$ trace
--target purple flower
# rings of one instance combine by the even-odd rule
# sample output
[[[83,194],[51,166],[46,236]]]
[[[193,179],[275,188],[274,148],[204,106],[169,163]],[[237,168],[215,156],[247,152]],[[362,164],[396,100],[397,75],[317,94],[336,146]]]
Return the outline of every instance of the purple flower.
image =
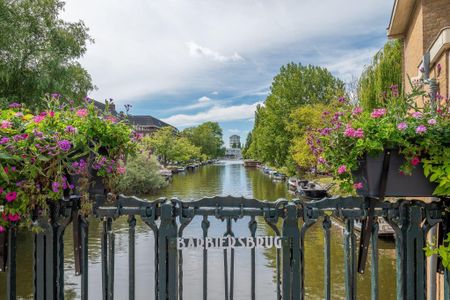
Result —
[[[320,134],[324,136],[329,135],[329,134],[332,130],[331,128],[325,127],[327,128],[323,128],[320,132]]]
[[[2,137],[0,140],[0,144],[5,144],[9,142],[11,140],[7,137]]]
[[[408,127],[407,123],[403,122],[402,122],[398,124],[397,127],[398,129],[402,131],[406,129]]]
[[[66,133],[74,133],[76,132],[76,128],[70,125],[68,125],[65,130]]]
[[[56,93],[52,93],[51,96],[53,98],[59,98],[60,96],[60,94]]]
[[[58,145],[61,150],[66,152],[70,150],[72,146],[71,145],[70,141],[66,140],[60,140],[62,141],[58,141]]]
[[[45,116],[41,115],[38,115],[33,118],[33,119],[35,123],[39,123],[45,119]]]
[[[430,119],[426,122],[430,125],[434,125],[438,122],[434,119]]]
[[[10,105],[9,103],[9,108],[20,108],[21,106],[21,104],[17,103],[11,103]]]
[[[59,186],[60,186],[59,182],[53,182],[52,185],[52,191],[56,193],[60,192],[59,191]]]
[[[416,129],[416,133],[419,134],[421,134],[427,131],[427,129],[425,125],[419,125]]]
[[[339,97],[338,101],[341,103],[345,103],[346,102],[346,98],[344,96],[340,96],[342,97]]]
[[[393,86],[392,84],[390,88],[393,96],[396,97],[399,95],[398,89],[398,85],[394,84]]]

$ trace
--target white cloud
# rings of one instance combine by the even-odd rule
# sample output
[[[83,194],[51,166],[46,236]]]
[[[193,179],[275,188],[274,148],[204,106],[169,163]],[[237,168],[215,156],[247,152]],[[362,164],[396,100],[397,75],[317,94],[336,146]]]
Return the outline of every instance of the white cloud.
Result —
[[[257,105],[261,105],[261,102],[257,102],[252,104],[244,104],[232,106],[225,107],[221,106],[215,106],[206,111],[190,115],[186,114],[178,114],[167,118],[161,119],[165,122],[177,127],[193,126],[207,121],[211,121],[222,122],[240,120],[245,120],[253,117],[256,110]]]
[[[212,60],[224,63],[225,62],[236,62],[244,60],[237,52],[235,52],[230,56],[225,56],[216,51],[210,49],[199,45],[194,42],[188,42],[186,44],[189,50],[189,54],[192,56],[197,57],[204,57],[212,59]]]
[[[200,103],[210,102],[211,100],[209,97],[205,96],[204,96],[198,99],[199,104]]]
[[[239,129],[228,129],[228,132],[234,134],[241,133],[241,130]]]
[[[214,91],[210,93],[213,95],[217,95],[220,93],[218,91]]]
[[[95,40],[95,44],[89,45],[87,53],[81,62],[92,76],[95,85],[100,88],[89,96],[100,99],[113,97],[119,105],[145,99],[150,101],[157,95],[170,92],[182,95],[188,91],[202,92],[218,90],[229,95],[268,86],[281,65],[290,61],[305,62],[304,51],[313,50],[314,45],[320,46],[325,41],[329,43],[329,49],[341,49],[341,54],[327,52],[331,65],[357,53],[361,45],[351,45],[353,40],[357,43],[363,37],[368,44],[383,43],[372,36],[383,37],[392,7],[392,1],[366,0],[345,0],[345,9],[341,9],[343,1],[330,0],[312,1],[284,0],[274,1],[210,0],[206,1],[172,0],[135,0],[132,5],[125,5],[121,0],[67,0],[63,17],[67,20],[83,20],[90,29],[90,33]],[[354,73],[355,64],[339,67],[345,77],[344,71]],[[308,63],[319,63],[314,57],[309,57]],[[339,41],[350,41],[344,45]]]

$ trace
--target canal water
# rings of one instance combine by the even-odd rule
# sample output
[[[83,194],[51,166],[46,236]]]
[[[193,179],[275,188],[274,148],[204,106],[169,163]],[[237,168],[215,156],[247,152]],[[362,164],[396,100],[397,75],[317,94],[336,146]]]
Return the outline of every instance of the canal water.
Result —
[[[258,169],[244,168],[242,162],[237,161],[200,167],[195,171],[175,175],[171,184],[166,188],[153,195],[147,195],[146,199],[154,199],[160,197],[178,197],[184,200],[198,199],[204,196],[225,195],[242,196],[271,201],[281,198],[291,198],[284,183],[275,183]],[[318,222],[307,231],[305,242],[305,279],[306,299],[324,299],[323,239],[322,226]],[[138,221],[136,229],[136,299],[154,299],[154,255],[153,251],[154,239],[152,232],[144,223]],[[114,221],[115,243],[115,299],[128,299],[128,227],[126,218],[120,218]],[[256,299],[276,299],[275,268],[275,249],[256,249]],[[183,299],[193,300],[202,298],[202,249],[196,248],[183,250]],[[380,299],[395,299],[395,256],[394,241],[379,239],[379,287]],[[18,234],[18,271],[17,291],[19,299],[32,299],[32,236],[26,232]],[[333,223],[331,231],[331,269],[332,299],[344,299],[343,227],[338,223]],[[89,299],[101,299],[101,274],[100,245],[101,223],[94,219],[90,221],[89,244]],[[210,249],[208,259],[208,299],[224,299],[224,276],[223,251]],[[235,249],[235,282],[234,293],[235,299],[250,299],[250,249]],[[74,276],[73,247],[71,227],[65,233],[65,282],[66,299],[78,299],[80,294],[80,277]],[[358,299],[370,299],[370,261],[365,275],[358,274]],[[249,236],[248,219],[244,218],[232,224],[235,236]],[[222,236],[225,231],[225,224],[210,217],[209,235],[213,237]],[[200,218],[195,218],[184,232],[184,237],[201,237]],[[257,219],[258,223],[257,235],[274,235],[272,231],[261,219]],[[5,299],[5,273],[0,273],[0,299]]]

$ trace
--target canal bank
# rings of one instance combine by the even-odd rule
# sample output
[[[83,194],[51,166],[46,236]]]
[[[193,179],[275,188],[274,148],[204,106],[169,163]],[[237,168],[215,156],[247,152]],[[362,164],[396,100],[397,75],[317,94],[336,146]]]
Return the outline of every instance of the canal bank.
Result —
[[[219,194],[252,197],[271,201],[290,196],[284,183],[276,183],[256,169],[245,169],[241,161],[233,161],[222,164],[202,166],[193,172],[186,172],[175,175],[172,184],[152,195],[148,195],[147,199],[155,199],[162,196],[169,197],[178,197],[184,200],[195,199]],[[136,299],[153,299],[154,264],[153,235],[147,226],[138,220],[136,228]],[[323,299],[323,233],[319,222],[307,232],[305,246],[305,284],[307,299]],[[116,234],[115,291],[115,299],[127,299],[128,275],[128,226],[126,218],[120,218],[114,222],[113,230]],[[276,299],[275,272],[275,249],[256,249],[256,299]],[[194,248],[183,250],[184,299],[201,299],[202,267],[202,251]],[[101,299],[100,237],[102,228],[98,221],[92,220],[90,224],[89,249],[89,299]],[[17,287],[19,298],[32,299],[32,239],[30,234],[20,234],[18,242],[18,276],[20,280]],[[342,228],[338,226],[331,226],[331,275],[333,299],[344,299],[344,269]],[[395,299],[395,252],[393,243],[380,240],[380,271],[380,299]],[[208,259],[208,299],[222,299],[224,294],[223,281],[223,250],[211,248]],[[236,249],[235,299],[250,299],[250,254],[248,249]],[[74,276],[72,236],[70,228],[65,236],[65,254],[66,299],[78,299],[80,294],[80,278]],[[363,276],[358,274],[358,299],[365,299],[370,293],[370,271]],[[195,218],[183,233],[185,237],[201,237],[201,219]],[[244,218],[237,221],[234,227],[236,236],[249,236],[249,219]],[[226,231],[225,223],[211,219],[209,236],[220,237]],[[257,235],[273,235],[272,231],[262,220],[258,220]],[[0,274],[0,290],[4,290],[5,276]]]

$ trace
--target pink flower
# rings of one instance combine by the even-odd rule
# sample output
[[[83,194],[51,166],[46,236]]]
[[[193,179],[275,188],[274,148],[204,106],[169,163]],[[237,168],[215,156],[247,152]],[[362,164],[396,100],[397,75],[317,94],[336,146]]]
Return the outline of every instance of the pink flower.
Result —
[[[344,132],[344,135],[347,137],[354,137],[355,131],[348,123]]]
[[[414,166],[418,165],[420,163],[420,159],[418,157],[414,157],[411,161],[411,164]]]
[[[80,117],[85,117],[89,114],[88,113],[87,109],[79,109],[78,111],[77,109],[76,115]]]
[[[33,118],[33,119],[35,123],[39,123],[45,119],[45,115],[38,115]]]
[[[1,120],[1,125],[0,127],[4,129],[11,128],[12,124],[13,123],[7,120],[3,120],[2,122]]]
[[[12,202],[16,200],[17,196],[17,192],[13,191],[15,192],[8,192],[5,197],[6,201],[8,202]]]
[[[430,125],[434,125],[438,122],[434,119],[430,119],[426,122]]]
[[[126,170],[126,168],[122,166],[118,166],[117,168],[117,172],[120,174],[125,174]]]
[[[427,131],[427,129],[425,125],[419,125],[416,129],[416,133],[419,134],[421,134]]]
[[[105,117],[106,120],[112,122],[110,123],[115,123],[117,122],[117,118],[113,116],[109,115]]]
[[[341,165],[338,169],[338,174],[342,174],[346,172],[347,171],[347,167],[345,165]]]
[[[1,233],[6,231],[5,226],[4,228],[1,224],[0,227],[0,233]]]
[[[371,112],[371,117],[373,118],[377,118],[381,117],[386,114],[386,109],[384,108],[380,108],[378,109],[374,109],[372,113]]]
[[[15,117],[23,117],[23,113],[21,112],[17,112],[16,114],[15,112]]]
[[[397,127],[398,129],[402,131],[406,129],[408,126],[405,122],[402,122],[398,124]]]
[[[411,115],[412,117],[418,119],[422,118],[422,113],[417,111],[415,113],[414,111]]]
[[[4,190],[1,186],[0,189],[0,196],[3,192]]]
[[[364,137],[364,133],[362,129],[363,128],[359,128],[355,131],[354,136],[354,137],[358,138],[362,138]]]
[[[317,161],[319,162],[317,163],[324,164],[326,163],[326,161],[323,157],[319,157]]]
[[[361,113],[362,112],[362,108],[358,106],[354,108],[352,112],[353,115],[357,115]]]
[[[55,113],[54,111],[50,111],[49,113],[50,117],[54,117]]]
[[[20,220],[20,215],[16,213],[17,214],[11,214],[11,212],[8,216],[8,220],[12,222],[16,222]]]
[[[363,186],[362,182],[358,182],[353,184],[354,189],[358,190],[363,188]]]

